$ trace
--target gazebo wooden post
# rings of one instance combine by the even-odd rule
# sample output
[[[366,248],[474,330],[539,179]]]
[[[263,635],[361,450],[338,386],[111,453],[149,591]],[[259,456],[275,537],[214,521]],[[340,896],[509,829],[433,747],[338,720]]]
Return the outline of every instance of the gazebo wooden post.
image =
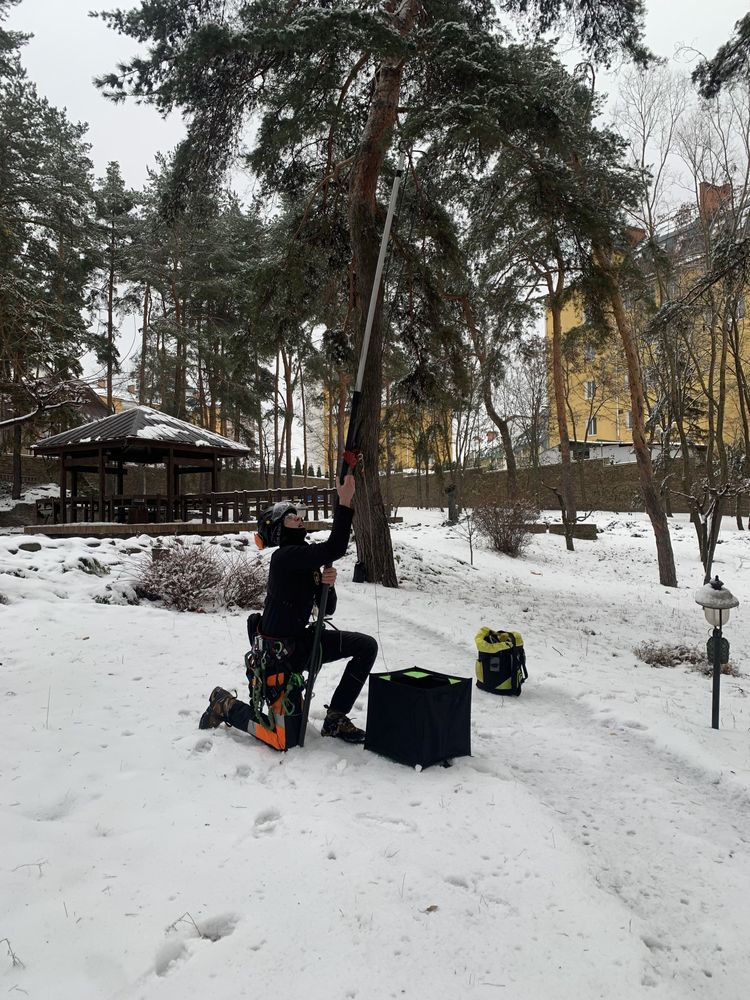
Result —
[[[167,462],[167,494],[166,517],[166,521],[173,521],[174,482],[174,452],[173,448],[169,448]]]
[[[216,454],[212,454],[211,479],[211,492],[214,493],[218,492],[219,486],[219,459]]]
[[[105,455],[104,448],[100,446],[99,451],[99,516],[98,520],[102,521],[106,521],[105,510],[106,476]],[[92,516],[92,520],[96,519]]]
[[[60,523],[64,524],[67,523],[66,509],[67,495],[67,477],[66,456],[63,450],[60,455]]]
[[[174,495],[172,520],[178,517],[182,518],[181,503],[181,479],[182,473],[179,464],[175,463],[173,474],[173,489]]]
[[[75,501],[78,495],[78,473],[76,469],[73,469],[71,473],[71,521],[75,523],[78,519],[78,507]]]

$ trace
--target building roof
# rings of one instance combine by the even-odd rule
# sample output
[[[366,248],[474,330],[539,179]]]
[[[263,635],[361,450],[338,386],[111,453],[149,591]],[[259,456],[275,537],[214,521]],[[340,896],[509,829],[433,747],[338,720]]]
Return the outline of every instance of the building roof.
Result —
[[[32,450],[43,454],[57,453],[70,448],[77,450],[86,446],[96,449],[103,445],[117,445],[135,450],[148,449],[154,446],[160,451],[170,448],[204,449],[209,453],[237,456],[251,453],[250,449],[232,440],[146,406],[137,406],[102,419],[87,423],[45,439],[32,446]]]

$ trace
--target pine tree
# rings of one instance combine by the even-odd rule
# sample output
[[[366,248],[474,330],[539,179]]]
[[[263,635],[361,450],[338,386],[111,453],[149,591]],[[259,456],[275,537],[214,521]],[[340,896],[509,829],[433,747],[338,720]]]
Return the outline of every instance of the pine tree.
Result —
[[[698,85],[701,95],[706,99],[711,99],[717,96],[724,87],[736,81],[750,78],[750,12],[736,22],[733,37],[722,46],[710,60],[701,60],[692,75],[693,81]]]
[[[13,414],[2,422],[13,426],[14,494],[20,491],[21,426],[48,411],[81,401],[80,359],[93,342],[83,315],[89,278],[94,262],[93,251],[91,165],[85,138],[86,126],[71,123],[64,114],[39,97],[15,57],[13,72],[0,77],[0,228],[4,234],[0,246],[0,403]]]
[[[163,112],[178,107],[189,110],[188,138],[177,153],[171,208],[179,213],[190,194],[225,169],[248,114],[258,115],[259,124],[249,164],[270,189],[296,200],[308,197],[305,219],[345,205],[351,261],[351,307],[346,315],[357,355],[361,344],[376,265],[382,219],[381,205],[394,167],[390,155],[401,107],[410,108],[401,136],[409,143],[426,143],[463,133],[452,153],[482,156],[481,142],[485,124],[501,122],[507,144],[520,148],[533,136],[557,130],[555,109],[560,96],[546,80],[552,55],[548,48],[504,45],[495,30],[495,5],[489,0],[390,0],[376,7],[366,0],[336,0],[315,6],[278,0],[242,0],[230,8],[218,0],[205,0],[198,6],[185,0],[171,0],[101,15],[115,29],[151,46],[147,59],[137,59],[99,82],[115,100],[129,93],[152,102]],[[384,338],[381,295],[377,303],[363,391],[359,436],[365,462],[356,512],[358,553],[367,563],[369,578],[396,587],[395,567],[378,476]],[[526,14],[531,6],[542,33],[567,17],[594,58],[603,60],[620,47],[643,58],[639,43],[640,0],[506,0],[503,7]]]
[[[102,303],[106,313],[106,340],[103,355],[106,371],[106,400],[109,410],[113,412],[113,372],[118,369],[118,355],[115,342],[116,326],[116,314],[122,302],[118,288],[125,278],[129,247],[133,232],[133,212],[136,196],[126,188],[118,162],[108,163],[105,177],[96,184],[95,197],[98,238],[98,269],[102,279],[97,288],[97,300]]]
[[[12,7],[17,6],[22,0],[0,0],[0,80],[10,76],[16,76],[22,74],[19,59],[19,50],[28,39],[29,35],[3,28],[2,23],[8,16]]]

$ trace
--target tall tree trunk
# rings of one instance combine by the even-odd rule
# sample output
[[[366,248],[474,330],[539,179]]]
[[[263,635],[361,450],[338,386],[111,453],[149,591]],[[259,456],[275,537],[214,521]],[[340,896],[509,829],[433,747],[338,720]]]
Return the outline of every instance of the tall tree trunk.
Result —
[[[285,484],[288,489],[292,489],[293,483],[292,450],[292,427],[294,414],[293,383],[293,369],[292,352],[286,350],[283,345],[280,352],[283,366],[284,382],[284,425],[283,432],[286,456],[285,469]]]
[[[263,418],[262,401],[259,358],[256,351],[255,358],[255,383],[257,402],[256,420],[257,422],[257,433],[259,464],[259,481],[266,489],[268,486],[268,478],[264,447],[264,437]]]
[[[709,485],[714,485],[715,480],[714,469],[714,450],[716,437],[715,416],[715,376],[717,360],[716,355],[716,319],[717,315],[714,292],[709,295],[711,320],[709,332],[710,348],[710,358],[708,375],[707,396],[708,407],[707,412],[706,460],[705,476]]]
[[[301,413],[303,436],[303,484],[307,486],[308,476],[308,446],[306,412],[306,404],[304,382],[304,376],[301,358],[298,367],[298,374],[300,390],[301,404]]]
[[[220,376],[218,370],[219,344],[217,340],[213,340],[211,344],[211,357],[206,363],[206,378],[208,385],[208,417],[210,430],[217,431],[217,402],[219,395],[219,382]]]
[[[556,278],[547,271],[546,279],[549,295],[549,304],[552,321],[552,369],[556,416],[560,441],[561,467],[561,494],[565,507],[563,514],[564,523],[574,523],[577,518],[577,507],[574,488],[569,436],[565,405],[565,380],[562,355],[562,298],[565,285],[565,270],[559,265]],[[572,546],[572,537],[565,536],[569,550]]]
[[[391,491],[392,457],[392,434],[391,427],[393,416],[391,409],[391,381],[387,379],[385,389],[385,411],[386,415],[384,440],[385,454],[385,490],[384,501],[387,515],[390,516],[393,507]]]
[[[282,443],[280,438],[279,409],[279,381],[280,369],[279,356],[277,351],[274,378],[274,392],[273,396],[274,402],[274,431],[273,444],[274,452],[273,475],[273,489],[279,489],[281,484],[281,471]]]
[[[17,500],[20,499],[22,492],[22,461],[21,457],[22,439],[22,428],[20,424],[16,424],[13,428],[12,476],[11,499]]]
[[[219,375],[219,398],[221,418],[220,421],[220,432],[224,437],[228,436],[228,417],[229,403],[227,395],[226,348],[225,339],[219,338],[219,356],[220,360]]]
[[[181,300],[177,283],[178,272],[177,261],[173,260],[170,276],[170,281],[175,313],[176,341],[174,381],[174,398],[173,413],[180,419],[186,419],[186,374],[187,336],[185,326],[185,302]]]
[[[459,296],[465,321],[469,330],[476,357],[479,363],[482,382],[482,396],[487,414],[498,429],[506,459],[507,479],[507,492],[513,498],[517,493],[517,467],[508,422],[497,413],[492,396],[492,373],[488,365],[488,359],[486,347],[476,325],[474,313],[467,295]]]
[[[342,455],[345,447],[346,429],[346,407],[348,396],[348,386],[349,382],[347,374],[344,370],[339,370],[338,375],[338,393],[336,417],[336,454]],[[337,473],[334,467],[334,476]]]
[[[106,380],[107,406],[110,413],[114,411],[113,402],[113,377],[115,344],[114,343],[114,301],[115,279],[115,233],[113,220],[110,238],[110,248],[107,294],[107,357]]]
[[[716,418],[716,441],[720,464],[720,486],[724,487],[729,481],[729,466],[726,446],[724,440],[724,421],[726,408],[727,392],[726,378],[728,349],[728,329],[727,318],[723,319],[721,326],[721,341],[718,386],[718,396]],[[725,317],[726,317],[726,302],[725,304]]]
[[[517,474],[517,468],[509,426],[507,421],[499,415],[495,409],[489,382],[486,382],[483,387],[483,397],[487,414],[498,429],[501,439],[506,460],[507,480],[507,491],[509,496],[515,497],[518,491]]]
[[[146,389],[146,360],[151,299],[149,284],[147,282],[144,289],[142,323],[143,321],[142,332],[139,385],[139,404],[142,405],[153,401],[147,396]]]
[[[331,369],[329,373],[329,378],[327,398],[328,402],[327,425],[328,429],[327,438],[327,452],[326,456],[327,466],[327,474],[329,482],[329,486],[333,488],[335,481],[334,456],[334,425],[333,392],[334,388],[333,381],[333,370]]]
[[[367,119],[354,160],[351,175],[349,213],[350,235],[355,275],[355,308],[358,319],[357,336],[357,356],[362,345],[366,318],[376,270],[381,231],[377,201],[377,185],[396,119],[404,64],[392,56],[382,60],[376,71]],[[391,587],[398,586],[388,521],[380,490],[379,475],[379,454],[382,389],[383,336],[382,323],[382,288],[377,300],[362,394],[358,444],[363,453],[355,512],[355,526],[359,559],[365,563],[369,580]],[[403,35],[409,33],[422,7],[422,0],[389,0],[386,9],[390,14],[393,27]]]
[[[626,318],[618,280],[614,268],[611,249],[595,244],[593,248],[595,260],[607,282],[608,296],[612,306],[615,322],[622,340],[628,367],[631,399],[633,443],[646,512],[650,518],[656,542],[660,582],[663,586],[677,587],[677,577],[667,518],[656,487],[650,453],[646,439],[644,420],[645,402],[640,364],[636,343]]]

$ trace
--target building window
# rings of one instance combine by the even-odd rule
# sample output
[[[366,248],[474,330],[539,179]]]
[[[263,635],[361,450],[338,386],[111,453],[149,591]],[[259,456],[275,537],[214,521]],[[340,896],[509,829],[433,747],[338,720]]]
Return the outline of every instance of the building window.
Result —
[[[629,374],[627,371],[624,376],[624,388],[628,391],[630,387]]]
[[[587,343],[584,347],[584,355],[586,362],[590,363],[594,360],[595,356],[595,349],[592,345]]]
[[[584,385],[585,400],[593,400],[595,393],[596,385],[594,380],[587,380]]]
[[[627,430],[632,430],[633,424],[633,415],[632,410],[627,410],[625,417],[625,426]]]
[[[741,294],[736,303],[736,319],[743,319],[745,316],[745,302],[744,298]]]
[[[595,416],[589,419],[587,426],[587,436],[595,436],[597,433],[597,420]]]

